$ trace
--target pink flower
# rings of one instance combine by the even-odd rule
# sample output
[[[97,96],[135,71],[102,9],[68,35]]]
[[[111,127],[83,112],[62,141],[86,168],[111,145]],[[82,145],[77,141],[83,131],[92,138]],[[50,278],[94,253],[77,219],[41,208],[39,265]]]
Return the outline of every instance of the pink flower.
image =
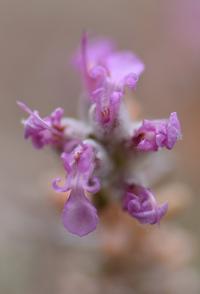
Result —
[[[77,65],[82,75],[92,105],[95,105],[95,114],[93,118],[99,126],[107,132],[115,127],[117,123],[116,122],[119,115],[121,102],[126,88],[135,89],[138,80],[144,69],[144,64],[132,52],[126,51],[116,51],[112,42],[104,39],[91,42],[89,42],[86,34],[84,34],[81,43],[81,48],[75,59]]]
[[[62,214],[62,221],[65,228],[74,235],[83,236],[95,230],[99,221],[97,210],[110,203],[106,197],[117,198],[123,188],[122,200],[123,209],[142,224],[158,224],[167,211],[169,205],[165,203],[159,205],[151,191],[139,185],[129,184],[124,188],[124,179],[132,179],[136,166],[131,164],[136,151],[157,151],[162,148],[172,149],[175,144],[181,137],[181,130],[179,120],[176,113],[171,113],[168,119],[154,120],[145,120],[137,125],[131,121],[123,99],[126,93],[126,89],[134,90],[141,74],[144,69],[144,65],[136,55],[128,51],[117,51],[112,41],[104,39],[89,41],[85,33],[81,41],[81,48],[75,53],[74,64],[81,74],[84,85],[84,95],[80,95],[82,99],[81,109],[84,114],[84,121],[71,118],[63,117],[63,108],[58,108],[46,117],[42,118],[37,110],[33,111],[22,102],[18,102],[19,107],[28,114],[28,118],[23,121],[25,139],[30,139],[35,147],[39,149],[47,145],[53,147],[61,156],[66,174],[65,182],[61,186],[61,179],[57,178],[52,181],[52,185],[55,191],[67,193],[68,198],[65,203]],[[98,192],[102,186],[102,190],[95,207],[91,200],[94,194]]]
[[[132,185],[127,188],[127,189],[124,195],[123,200],[123,209],[128,212],[131,216],[137,219],[140,223],[145,224],[154,224],[159,223],[161,219],[166,213],[168,209],[168,205],[169,204],[165,203],[159,206],[157,203],[155,198],[151,191],[141,186],[136,185]]]
[[[33,111],[27,106],[23,103],[21,102],[17,102],[18,106],[23,110],[29,114],[29,117],[25,120],[23,121],[24,127],[24,135],[25,139],[31,138],[33,144],[37,149],[41,149],[42,148],[46,145],[51,145],[55,146],[60,144],[62,142],[63,134],[63,128],[61,124],[61,120],[63,116],[64,111],[62,108],[58,108],[53,111],[50,115],[44,118],[41,118],[38,111]]]
[[[88,144],[82,143],[76,147],[69,153],[63,153],[61,157],[63,161],[65,169],[67,173],[66,182],[63,187],[57,186],[61,179],[57,177],[53,182],[53,188],[58,192],[65,192],[69,191],[70,195],[68,199],[65,204],[64,209],[62,214],[62,218],[64,226],[70,232],[79,236],[83,236],[89,233],[95,229],[97,225],[98,221],[98,217],[96,208],[92,204],[87,197],[86,192],[92,193],[93,194],[99,191],[100,187],[100,183],[97,177],[93,175],[95,168],[95,151],[93,147]]]
[[[174,146],[177,140],[181,139],[181,132],[180,123],[178,119],[177,115],[174,111],[174,113],[171,113],[168,119],[158,120],[144,120],[139,128],[135,130],[134,134],[132,138],[132,143],[138,150],[143,151],[156,151],[161,148],[165,147],[168,149],[172,149]]]

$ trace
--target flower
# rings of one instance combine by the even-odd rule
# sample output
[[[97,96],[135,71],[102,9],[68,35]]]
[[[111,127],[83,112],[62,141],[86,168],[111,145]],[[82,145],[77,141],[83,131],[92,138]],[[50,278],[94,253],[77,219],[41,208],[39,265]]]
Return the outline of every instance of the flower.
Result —
[[[156,151],[161,148],[165,147],[168,149],[172,149],[174,146],[177,140],[181,139],[181,132],[180,123],[178,118],[176,112],[172,112],[174,113],[171,113],[168,119],[156,120],[143,120],[142,125],[134,131],[134,134],[131,140],[133,145],[140,151]]]
[[[137,219],[140,223],[145,224],[152,224],[152,225],[160,222],[161,218],[165,215],[168,209],[168,205],[169,204],[165,203],[159,206],[157,203],[155,198],[151,191],[141,186],[136,185],[133,185],[129,186],[123,198],[123,209],[128,212],[131,216]]]
[[[125,86],[131,89],[135,89],[137,81],[144,69],[144,64],[132,52],[126,51],[118,52],[114,50],[114,46],[112,42],[104,39],[95,41],[90,43],[89,44],[87,36],[85,33],[82,38],[81,46],[81,50],[79,50],[79,54],[76,54],[76,63],[81,71],[92,106],[92,110],[96,113],[92,117],[97,124],[98,125],[107,132],[112,130],[117,124],[117,120],[119,116],[121,102],[125,91]]]
[[[62,219],[64,227],[70,232],[79,236],[84,236],[91,232],[96,228],[98,221],[98,217],[96,208],[92,204],[89,200],[86,194],[88,192],[93,194],[99,191],[100,187],[100,183],[98,178],[93,175],[95,168],[95,152],[94,148],[90,144],[82,143],[77,146],[69,153],[65,152],[61,155],[67,175],[65,184],[63,187],[57,186],[61,179],[57,178],[53,180],[53,188],[58,192],[69,192],[70,194],[65,204],[62,215]]]
[[[83,34],[80,49],[75,53],[74,64],[81,74],[84,85],[84,91],[80,106],[83,115],[82,120],[63,117],[63,108],[57,108],[49,116],[41,118],[38,111],[32,110],[22,102],[18,102],[19,107],[29,115],[27,119],[23,121],[25,139],[31,139],[34,146],[39,149],[49,144],[61,156],[66,174],[65,183],[61,185],[61,178],[57,177],[52,182],[53,189],[58,192],[65,192],[67,197],[62,214],[62,221],[65,228],[74,235],[83,236],[95,230],[98,223],[98,216],[97,209],[101,209],[119,196],[122,195],[123,209],[143,224],[154,224],[159,223],[162,217],[166,214],[168,207],[167,202],[159,206],[151,191],[139,185],[133,184],[127,184],[124,190],[124,179],[132,181],[134,174],[133,168],[137,169],[135,164],[131,165],[134,159],[138,160],[142,155],[135,157],[135,150],[142,151],[157,151],[162,148],[172,149],[175,144],[181,137],[181,130],[179,120],[175,112],[171,113],[168,119],[154,120],[144,120],[140,123],[132,122],[125,104],[126,89],[134,90],[141,74],[144,70],[144,65],[136,55],[129,51],[117,51],[113,42],[106,39],[88,40],[87,34]],[[93,195],[97,192],[101,189],[94,206],[91,200]],[[125,192],[121,195],[122,188]],[[108,201],[107,197],[113,199]]]
[[[38,111],[32,111],[28,106],[23,103],[18,101],[17,103],[20,108],[29,114],[29,117],[25,120],[23,120],[24,128],[24,135],[25,139],[31,138],[33,144],[35,148],[40,149],[44,147],[46,145],[51,145],[55,146],[60,144],[62,140],[63,134],[63,128],[61,124],[61,120],[63,116],[64,111],[62,108],[58,108],[53,111],[50,115],[44,118],[41,118]]]
[[[83,34],[81,42],[81,47],[75,55],[74,59],[74,63],[81,72],[84,78],[88,92],[92,97],[93,91],[94,91],[103,86],[108,86],[113,91],[117,91],[124,92],[126,86],[132,89],[134,89],[138,80],[140,76],[144,70],[144,65],[137,56],[133,53],[129,51],[116,51],[114,44],[111,40],[103,39],[99,39],[89,42],[87,34]]]

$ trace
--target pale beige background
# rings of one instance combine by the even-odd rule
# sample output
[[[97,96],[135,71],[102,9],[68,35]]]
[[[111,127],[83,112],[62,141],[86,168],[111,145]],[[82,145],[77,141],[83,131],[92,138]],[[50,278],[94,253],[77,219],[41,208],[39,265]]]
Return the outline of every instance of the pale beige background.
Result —
[[[142,103],[147,117],[165,117],[172,111],[178,111],[183,129],[183,141],[176,146],[177,160],[177,177],[190,185],[195,195],[194,206],[185,214],[184,221],[185,225],[199,234],[199,174],[200,114],[200,1],[190,0],[100,0],[62,0],[0,0],[0,152],[0,222],[1,226],[0,243],[0,293],[43,293],[54,294],[57,288],[52,279],[55,271],[46,272],[47,268],[53,268],[61,257],[54,247],[49,245],[50,236],[54,235],[51,207],[42,196],[41,179],[45,171],[59,165],[49,150],[36,152],[22,137],[23,133],[19,121],[22,116],[21,112],[16,106],[15,99],[21,99],[45,115],[58,106],[64,106],[66,115],[76,115],[76,103],[80,88],[79,81],[70,66],[69,59],[78,42],[83,29],[88,29],[95,33],[113,38],[119,43],[119,47],[133,49],[146,63],[146,70],[138,86],[137,94]]]

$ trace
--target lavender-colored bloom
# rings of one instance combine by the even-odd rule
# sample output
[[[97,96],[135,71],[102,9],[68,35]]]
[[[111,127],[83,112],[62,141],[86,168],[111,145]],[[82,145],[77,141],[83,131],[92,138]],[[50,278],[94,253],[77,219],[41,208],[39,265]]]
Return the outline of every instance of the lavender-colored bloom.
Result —
[[[168,205],[169,204],[165,203],[159,206],[156,201],[155,197],[154,196],[150,190],[143,187],[142,186],[132,185],[133,186],[129,186],[124,196],[123,201],[123,209],[128,212],[131,216],[137,219],[140,223],[145,224],[152,224],[152,225],[160,222],[161,218],[165,215],[168,209]]]
[[[87,197],[86,193],[88,192],[93,194],[99,191],[100,187],[100,183],[97,177],[94,176],[95,164],[95,151],[93,147],[88,144],[82,143],[77,146],[69,153],[63,153],[61,157],[62,158],[67,175],[65,184],[63,187],[57,186],[61,179],[59,178],[54,179],[53,184],[53,188],[58,192],[70,192],[70,196],[66,202],[64,208],[62,215],[62,220],[65,227],[70,232],[79,236],[83,236],[89,233],[95,229],[97,225],[98,221],[97,209],[93,206]]]
[[[32,110],[22,102],[18,102],[19,107],[28,114],[28,118],[23,121],[25,139],[30,139],[35,147],[39,149],[49,144],[61,156],[66,174],[65,183],[61,185],[61,178],[57,178],[52,181],[52,185],[55,191],[67,193],[62,215],[62,221],[65,228],[74,235],[83,236],[95,230],[98,222],[97,210],[90,200],[93,194],[98,193],[102,184],[103,188],[96,203],[98,209],[110,203],[105,199],[123,188],[124,179],[132,178],[134,165],[129,164],[129,155],[131,163],[135,154],[131,149],[142,151],[156,151],[162,148],[172,149],[175,144],[181,137],[181,130],[179,121],[176,113],[171,113],[168,119],[156,120],[145,120],[138,124],[132,123],[124,101],[127,88],[134,90],[140,76],[144,70],[144,64],[130,51],[117,51],[112,41],[104,39],[100,39],[92,41],[88,40],[87,34],[83,34],[80,48],[76,53],[73,61],[76,68],[80,71],[84,85],[84,91],[81,96],[82,100],[81,109],[84,114],[83,121],[71,118],[63,118],[63,108],[58,108],[45,118],[40,117],[39,112]],[[162,217],[166,214],[168,207],[167,202],[159,206],[151,190],[135,184],[129,184],[124,188],[123,203],[123,209],[143,224],[154,224],[159,223]]]
[[[158,120],[145,120],[143,121],[141,126],[135,131],[133,136],[132,139],[132,143],[138,150],[143,151],[156,151],[161,148],[165,147],[168,149],[172,149],[174,146],[177,140],[181,139],[181,132],[180,123],[178,118],[176,112],[172,113],[171,113],[168,119]]]
[[[23,120],[24,128],[24,135],[25,139],[31,138],[33,144],[35,148],[40,149],[47,145],[59,146],[62,141],[63,135],[63,128],[61,124],[61,118],[62,120],[64,110],[62,108],[58,108],[53,111],[50,115],[44,118],[41,118],[38,112],[39,111],[32,111],[28,106],[21,102],[17,102],[18,106],[23,110],[29,114],[29,117],[25,120]]]
[[[95,105],[95,115],[93,115],[94,121],[107,133],[117,125],[117,119],[119,115],[121,101],[126,87],[134,89],[141,73],[143,72],[144,68],[143,64],[133,53],[125,51],[119,52],[115,51],[112,42],[104,39],[100,41],[89,43],[86,35],[84,33],[81,44],[81,49],[76,56],[76,62],[79,66],[78,68],[80,69],[92,104],[92,109],[94,109],[93,105]]]
[[[119,51],[114,50],[114,46],[112,41],[104,39],[91,42],[88,42],[87,34],[84,34],[82,38],[81,44],[81,48],[75,58],[75,63],[81,71],[84,77],[89,94],[92,95],[92,91],[96,90],[102,86],[109,86],[110,90],[115,91],[119,91],[123,92],[126,85],[130,88],[134,89],[139,78],[144,69],[144,65],[136,55],[131,52],[127,51]]]

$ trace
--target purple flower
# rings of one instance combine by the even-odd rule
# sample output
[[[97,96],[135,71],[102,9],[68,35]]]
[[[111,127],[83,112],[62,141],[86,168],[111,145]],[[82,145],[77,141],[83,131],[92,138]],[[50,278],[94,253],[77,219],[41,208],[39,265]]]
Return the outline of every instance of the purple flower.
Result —
[[[143,151],[156,151],[161,148],[165,147],[168,149],[172,149],[174,146],[177,140],[181,139],[181,132],[180,123],[177,116],[176,112],[172,113],[171,113],[168,119],[158,120],[143,120],[142,125],[135,131],[133,136],[132,139],[132,143],[138,150]]]
[[[133,185],[128,187],[127,191],[125,193],[123,200],[123,209],[128,212],[131,216],[137,219],[140,223],[145,224],[154,224],[159,223],[161,219],[166,213],[168,209],[168,205],[169,204],[165,203],[159,206],[157,203],[155,198],[151,191],[141,186],[135,185]]]
[[[73,61],[75,66],[81,74],[85,90],[81,98],[80,108],[83,120],[63,117],[63,108],[58,108],[46,117],[42,118],[36,110],[32,110],[23,103],[18,101],[19,107],[28,114],[28,118],[23,120],[25,140],[30,138],[35,147],[40,149],[47,145],[53,147],[61,156],[66,173],[66,177],[63,185],[60,178],[55,178],[51,183],[56,192],[66,192],[66,200],[62,214],[62,221],[65,228],[74,235],[83,236],[95,230],[98,222],[97,208],[91,202],[92,195],[96,193],[102,188],[97,205],[99,209],[110,203],[106,198],[117,194],[117,199],[123,185],[123,179],[133,178],[135,165],[131,165],[133,153],[129,148],[140,151],[156,151],[162,148],[172,149],[175,144],[181,137],[181,130],[179,121],[176,113],[171,113],[168,119],[156,120],[145,120],[136,124],[132,122],[124,101],[128,90],[134,90],[141,75],[144,70],[144,65],[136,55],[128,51],[117,51],[112,41],[104,39],[88,40],[87,34],[83,34],[80,48],[76,53]],[[154,224],[159,223],[162,217],[166,214],[168,207],[167,202],[159,206],[151,190],[135,184],[127,184],[122,195],[123,209],[143,224]]]
[[[38,112],[39,111],[33,111],[27,106],[23,103],[21,102],[17,102],[18,106],[23,110],[29,114],[29,117],[25,120],[23,121],[24,127],[24,135],[25,139],[31,138],[33,145],[38,149],[40,149],[47,145],[59,146],[61,144],[63,137],[63,128],[61,124],[61,120],[63,116],[63,112],[64,112],[62,108],[58,108],[53,111],[50,115],[44,118],[41,118]]]
[[[114,46],[112,42],[104,39],[89,43],[85,33],[82,38],[81,49],[75,59],[76,63],[81,71],[92,105],[93,110],[95,106],[95,115],[92,117],[99,126],[107,132],[114,128],[117,124],[117,120],[119,115],[121,101],[122,96],[124,95],[125,87],[129,87],[130,89],[134,89],[141,73],[144,71],[144,64],[132,53],[127,51],[118,52],[114,50]]]
[[[127,51],[117,51],[114,49],[114,45],[112,41],[104,39],[100,39],[92,42],[89,42],[86,34],[84,34],[82,38],[81,44],[81,48],[76,55],[74,59],[75,63],[79,70],[81,70],[83,76],[90,95],[101,86],[108,86],[113,91],[119,91],[123,92],[126,86],[132,89],[134,89],[139,78],[139,77],[144,70],[144,65],[136,55],[131,52]]]
[[[66,181],[63,187],[58,186],[58,183],[62,180],[59,178],[53,179],[53,188],[58,192],[70,192],[69,197],[65,204],[62,215],[62,220],[65,228],[72,233],[77,235],[82,236],[86,235],[95,229],[97,225],[98,221],[98,217],[96,208],[92,204],[89,200],[86,194],[88,192],[93,194],[99,191],[100,187],[100,183],[97,177],[93,176],[95,169],[95,152],[94,148],[90,144],[82,143],[77,146],[69,153],[63,153],[61,157],[63,161],[65,169],[67,173]]]

